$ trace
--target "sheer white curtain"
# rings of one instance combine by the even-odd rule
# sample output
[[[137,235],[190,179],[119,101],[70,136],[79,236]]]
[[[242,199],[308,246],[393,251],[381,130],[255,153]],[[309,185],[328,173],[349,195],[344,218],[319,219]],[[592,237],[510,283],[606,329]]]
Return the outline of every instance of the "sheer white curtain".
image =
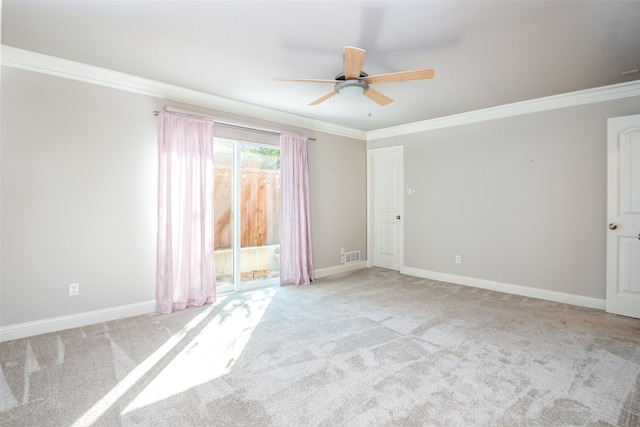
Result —
[[[280,263],[280,277],[281,285],[294,285],[308,284],[313,281],[313,270],[311,241],[308,174],[308,138],[283,133],[280,138],[281,174],[281,210]]]
[[[159,116],[158,141],[159,168],[158,197],[158,224],[156,302],[157,311],[169,314],[175,309],[182,309],[189,305],[199,306],[215,300],[215,282],[213,250],[213,213],[214,123],[210,120],[181,114],[162,112]]]

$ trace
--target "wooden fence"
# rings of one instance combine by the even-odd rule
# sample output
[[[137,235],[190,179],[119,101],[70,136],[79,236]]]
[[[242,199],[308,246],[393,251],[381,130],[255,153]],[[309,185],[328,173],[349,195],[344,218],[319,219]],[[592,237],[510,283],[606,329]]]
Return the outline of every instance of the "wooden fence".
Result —
[[[280,223],[280,171],[250,168],[243,168],[240,196],[241,200],[241,247],[246,247],[270,245],[279,243]],[[214,181],[214,250],[223,249],[230,249],[232,245],[232,172],[230,166],[216,166]]]

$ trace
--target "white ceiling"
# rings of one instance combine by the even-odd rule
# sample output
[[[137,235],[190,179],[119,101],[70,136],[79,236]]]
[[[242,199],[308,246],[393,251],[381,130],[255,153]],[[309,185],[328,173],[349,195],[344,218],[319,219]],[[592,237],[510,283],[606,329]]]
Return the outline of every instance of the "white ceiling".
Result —
[[[2,1],[2,44],[110,69],[364,131],[375,130],[514,102],[640,79],[640,74],[622,75],[625,71],[640,69],[640,1],[254,1],[51,1],[6,0]],[[272,81],[273,77],[332,79],[343,70],[342,53],[345,44],[367,50],[363,69],[370,75],[434,67],[434,80],[378,84],[373,87],[396,101],[382,108],[364,97],[348,98],[338,95],[315,107],[306,104],[333,90],[331,84]]]

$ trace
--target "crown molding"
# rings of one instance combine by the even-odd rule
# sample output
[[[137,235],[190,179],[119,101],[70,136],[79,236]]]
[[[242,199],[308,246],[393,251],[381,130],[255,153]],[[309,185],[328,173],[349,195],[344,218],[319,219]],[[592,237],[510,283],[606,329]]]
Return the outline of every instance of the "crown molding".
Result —
[[[540,98],[457,114],[444,117],[427,120],[367,132],[367,141],[410,134],[485,121],[533,113],[588,104],[614,100],[630,97],[640,96],[640,80],[628,82]]]
[[[1,55],[2,59],[2,65],[14,68],[51,75],[154,97],[188,104],[243,116],[316,131],[362,140],[366,140],[366,131],[341,126],[292,114],[277,110],[238,101],[190,89],[111,70],[9,46],[2,45]]]
[[[108,87],[154,97],[272,122],[356,139],[369,141],[503,118],[636,96],[640,96],[640,80],[545,97],[483,109],[371,131],[367,131],[341,126],[235,100],[107,69],[8,46],[2,45],[1,55],[2,65]]]

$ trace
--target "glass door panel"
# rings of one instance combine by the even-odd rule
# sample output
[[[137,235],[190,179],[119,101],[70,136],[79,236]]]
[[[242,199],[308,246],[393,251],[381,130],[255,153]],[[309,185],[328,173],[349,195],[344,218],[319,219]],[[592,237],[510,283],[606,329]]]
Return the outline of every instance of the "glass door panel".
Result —
[[[252,287],[278,283],[279,279],[280,192],[280,152],[278,147],[253,144],[222,138],[216,138],[214,144],[215,149],[214,204],[214,252],[217,286],[218,292],[248,289]]]
[[[240,162],[242,175],[240,181],[240,260],[241,270],[240,279],[241,283],[270,281],[279,282],[280,187],[280,153],[279,148],[248,144],[241,144],[240,151]]]
[[[214,144],[214,209],[213,213],[214,219],[214,250],[215,270],[218,292],[234,291],[234,268],[233,209],[234,167],[234,143],[222,140],[216,140]]]

